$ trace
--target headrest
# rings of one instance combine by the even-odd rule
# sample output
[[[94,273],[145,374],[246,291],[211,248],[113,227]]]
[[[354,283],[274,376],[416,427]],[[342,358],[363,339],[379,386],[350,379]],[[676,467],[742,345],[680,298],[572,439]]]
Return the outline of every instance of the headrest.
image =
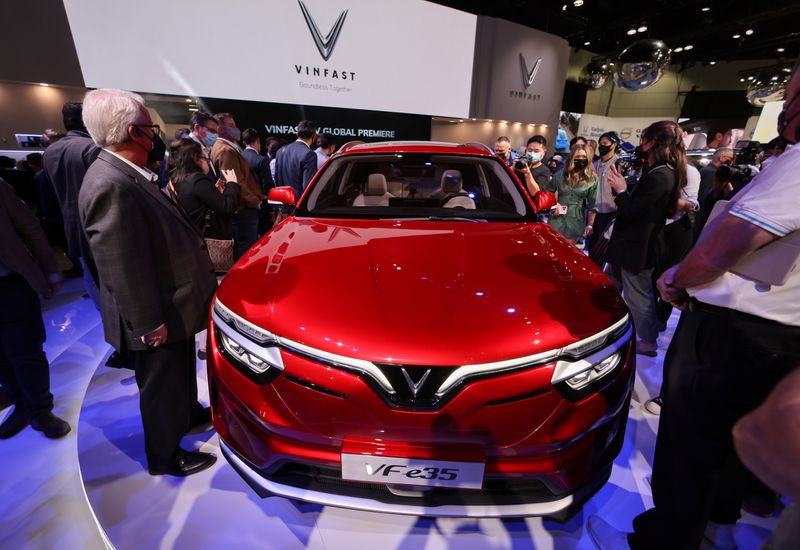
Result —
[[[459,193],[462,189],[462,176],[460,170],[449,169],[444,171],[441,179],[441,183],[440,187],[443,192],[447,194],[452,193]]]
[[[385,176],[379,173],[373,173],[368,176],[366,195],[379,196],[386,194],[387,190],[387,184]]]

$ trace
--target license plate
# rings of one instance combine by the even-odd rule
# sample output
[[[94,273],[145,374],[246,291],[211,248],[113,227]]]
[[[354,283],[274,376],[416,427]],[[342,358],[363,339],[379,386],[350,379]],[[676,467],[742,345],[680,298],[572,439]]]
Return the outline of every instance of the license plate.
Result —
[[[341,457],[342,479],[375,483],[477,489],[482,487],[484,463],[446,461],[423,459],[387,457],[358,454],[348,454],[342,453]]]

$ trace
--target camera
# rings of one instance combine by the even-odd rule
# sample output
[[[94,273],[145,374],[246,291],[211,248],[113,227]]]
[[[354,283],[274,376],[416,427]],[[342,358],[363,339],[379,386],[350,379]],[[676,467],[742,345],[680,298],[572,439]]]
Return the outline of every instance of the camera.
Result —
[[[615,163],[618,172],[630,183],[637,181],[640,177],[644,163],[644,159],[639,148],[632,148],[629,143],[623,143],[618,152],[618,158]]]
[[[514,165],[515,169],[519,170],[523,170],[527,167],[530,167],[531,163],[530,158],[526,155],[521,155],[515,160]]]
[[[745,164],[731,165],[723,164],[716,170],[716,176],[720,181],[731,182],[735,187],[749,182],[758,172],[752,166]]]

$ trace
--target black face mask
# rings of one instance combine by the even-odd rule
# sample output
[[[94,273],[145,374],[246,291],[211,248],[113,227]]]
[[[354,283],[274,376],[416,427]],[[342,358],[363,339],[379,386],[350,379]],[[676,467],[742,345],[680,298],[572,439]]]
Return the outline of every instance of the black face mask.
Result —
[[[599,156],[604,157],[610,152],[611,152],[613,146],[609,145],[599,145],[598,148]]]
[[[573,161],[573,165],[576,170],[581,170],[585,169],[588,165],[588,160],[586,159],[576,159]]]
[[[160,162],[164,160],[166,151],[166,145],[160,136],[154,134],[152,141],[152,147],[148,154],[148,163],[156,162]]]

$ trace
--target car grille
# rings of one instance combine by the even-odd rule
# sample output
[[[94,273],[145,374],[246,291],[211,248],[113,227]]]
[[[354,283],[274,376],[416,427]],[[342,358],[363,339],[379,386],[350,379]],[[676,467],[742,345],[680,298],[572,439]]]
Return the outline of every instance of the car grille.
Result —
[[[393,494],[385,484],[374,484],[356,481],[342,480],[340,469],[314,466],[297,463],[285,463],[274,473],[265,477],[277,483],[313,491],[373,499],[384,503],[405,504],[412,502],[416,505],[431,506],[454,505],[506,505],[553,501],[565,495],[552,492],[541,480],[526,478],[488,478],[484,480],[483,488],[479,490],[444,488],[422,488],[421,496],[400,496]],[[404,487],[404,489],[418,489],[415,487]]]

